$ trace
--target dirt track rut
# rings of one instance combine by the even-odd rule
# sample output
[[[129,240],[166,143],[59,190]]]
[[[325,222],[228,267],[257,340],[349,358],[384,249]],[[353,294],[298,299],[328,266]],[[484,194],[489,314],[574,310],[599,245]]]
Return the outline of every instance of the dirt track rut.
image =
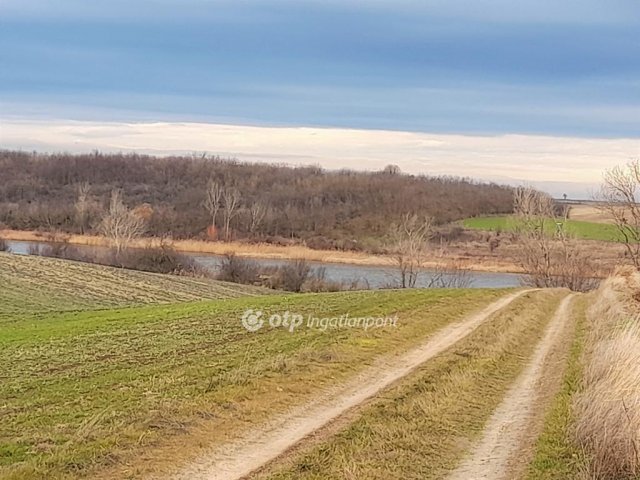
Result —
[[[547,358],[563,339],[570,320],[570,304],[573,294],[563,299],[548,327],[543,338],[538,345],[528,365],[509,390],[501,403],[488,422],[480,440],[471,453],[451,475],[448,480],[510,480],[517,477],[513,468],[519,461],[519,457],[527,447],[526,443],[530,438],[531,425],[541,393],[539,388],[544,377]]]
[[[280,456],[306,437],[333,421],[349,410],[361,404],[392,384],[410,373],[425,362],[441,353],[474,331],[492,315],[507,306],[514,300],[530,290],[513,293],[505,296],[478,313],[442,329],[420,346],[402,355],[377,361],[351,381],[324,393],[315,401],[278,417],[262,428],[250,431],[231,443],[224,445],[190,465],[173,477],[177,480],[239,480]]]

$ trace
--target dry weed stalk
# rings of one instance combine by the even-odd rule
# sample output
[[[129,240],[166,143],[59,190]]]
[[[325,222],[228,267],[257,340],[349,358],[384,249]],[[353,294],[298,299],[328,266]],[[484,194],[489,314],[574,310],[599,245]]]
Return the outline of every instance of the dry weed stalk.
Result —
[[[587,314],[592,325],[587,347],[583,389],[577,397],[575,404],[576,425],[574,431],[575,439],[587,454],[589,465],[584,477],[594,479],[632,479],[640,475],[640,459],[638,454],[640,447],[640,304],[637,299],[640,292],[640,274],[628,268],[617,271],[617,275],[604,282],[596,293],[597,297]]]

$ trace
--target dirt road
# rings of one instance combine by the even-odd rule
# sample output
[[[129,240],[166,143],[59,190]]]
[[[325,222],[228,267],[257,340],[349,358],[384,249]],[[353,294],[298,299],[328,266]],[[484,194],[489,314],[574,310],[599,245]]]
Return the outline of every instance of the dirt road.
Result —
[[[520,457],[528,448],[528,443],[535,439],[531,436],[533,418],[540,413],[537,408],[542,392],[540,386],[548,364],[547,360],[554,349],[558,347],[566,336],[566,332],[570,322],[570,303],[573,295],[569,295],[561,303],[549,325],[543,338],[537,347],[528,365],[507,393],[500,406],[496,409],[485,428],[481,439],[469,456],[450,476],[448,480],[505,480],[517,478],[517,466],[522,463]]]
[[[420,346],[402,355],[379,360],[351,381],[324,393],[314,402],[279,416],[269,424],[258,430],[251,431],[230,443],[222,446],[189,466],[172,478],[179,480],[236,480],[242,478],[280,456],[306,437],[372,397],[398,380],[409,374],[423,363],[439,354],[474,331],[492,315],[526,292],[522,291],[505,296],[478,313],[444,328]]]

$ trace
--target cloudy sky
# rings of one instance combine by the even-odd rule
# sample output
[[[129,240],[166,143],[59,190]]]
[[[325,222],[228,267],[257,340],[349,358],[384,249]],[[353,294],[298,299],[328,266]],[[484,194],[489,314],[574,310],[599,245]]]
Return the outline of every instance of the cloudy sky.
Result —
[[[536,181],[578,182],[583,192],[587,184],[597,182],[602,169],[640,156],[640,4],[635,0],[475,0],[128,0],[0,0],[0,141],[2,147],[47,150],[134,150],[160,153],[206,151],[240,158],[374,169],[385,163],[396,163],[407,171]]]

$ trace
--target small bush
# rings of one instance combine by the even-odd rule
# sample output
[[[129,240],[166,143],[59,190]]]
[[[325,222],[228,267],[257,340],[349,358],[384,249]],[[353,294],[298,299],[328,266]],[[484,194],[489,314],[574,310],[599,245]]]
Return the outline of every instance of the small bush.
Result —
[[[296,240],[294,239],[284,237],[280,236],[268,236],[263,240],[268,244],[282,246],[292,246],[296,244]]]
[[[207,276],[208,272],[191,257],[178,252],[172,247],[164,244],[158,247],[149,247],[142,249],[131,249],[124,252],[120,257],[117,262],[121,267],[131,269],[157,273],[182,275],[193,276]]]
[[[259,282],[261,273],[258,265],[255,261],[239,257],[231,253],[225,255],[221,262],[219,271],[217,275],[217,279],[242,284],[254,284]]]
[[[40,256],[41,254],[41,250],[42,250],[40,245],[35,243],[33,244],[29,244],[27,248],[27,254],[29,255]]]
[[[0,252],[10,252],[11,250],[8,243],[5,239],[0,237]]]
[[[295,292],[329,292],[345,290],[357,290],[370,288],[366,281],[354,280],[350,282],[340,282],[328,280],[326,276],[326,270],[322,268],[313,269],[306,260],[298,260],[275,266],[261,266],[255,261],[238,257],[233,254],[226,254],[222,261],[216,279],[237,283],[259,285],[274,289]]]
[[[345,286],[339,282],[326,280],[326,270],[323,266],[310,272],[302,288],[304,291],[311,292],[332,292],[344,290]]]
[[[311,274],[311,268],[306,260],[296,260],[280,267],[280,274],[281,276],[283,289],[287,291],[298,292],[302,291],[303,286]]]
[[[316,250],[336,250],[336,243],[332,240],[322,236],[315,236],[306,240],[305,243],[307,247]]]

